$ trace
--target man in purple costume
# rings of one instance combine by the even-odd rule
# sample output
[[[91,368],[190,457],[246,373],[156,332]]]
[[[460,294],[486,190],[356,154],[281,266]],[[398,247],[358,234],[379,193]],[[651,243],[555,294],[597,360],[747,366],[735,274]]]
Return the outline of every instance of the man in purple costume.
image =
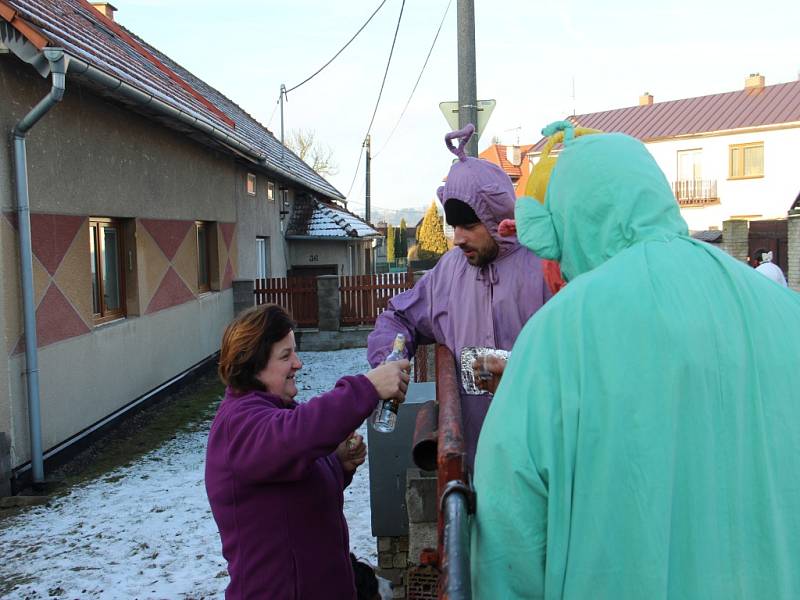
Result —
[[[447,146],[458,158],[451,168],[445,184],[436,191],[443,204],[448,224],[454,227],[454,248],[443,255],[436,266],[422,277],[413,288],[394,297],[376,322],[375,329],[368,337],[368,358],[371,365],[378,365],[390,351],[396,334],[403,333],[406,337],[409,356],[413,355],[418,345],[437,342],[447,346],[458,360],[462,349],[469,347],[488,347],[510,351],[525,322],[552,296],[544,281],[540,259],[518,242],[516,237],[500,237],[496,229],[501,220],[513,217],[516,198],[511,181],[501,168],[485,160],[465,156],[464,149],[475,128],[469,125],[463,129],[449,134],[445,138]],[[479,433],[491,400],[490,394],[470,395],[461,388],[463,423],[468,465],[472,466]],[[456,149],[450,141],[456,137],[462,141]]]

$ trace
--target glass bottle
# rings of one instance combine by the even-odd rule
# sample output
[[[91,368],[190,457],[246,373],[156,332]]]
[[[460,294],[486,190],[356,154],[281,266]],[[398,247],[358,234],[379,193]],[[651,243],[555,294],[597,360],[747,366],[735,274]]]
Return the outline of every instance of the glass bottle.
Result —
[[[395,399],[388,399],[381,402],[374,412],[371,421],[375,431],[383,433],[389,433],[394,430],[396,423],[399,404]],[[398,333],[393,343],[392,351],[383,362],[386,363],[405,359],[405,337],[402,333]]]

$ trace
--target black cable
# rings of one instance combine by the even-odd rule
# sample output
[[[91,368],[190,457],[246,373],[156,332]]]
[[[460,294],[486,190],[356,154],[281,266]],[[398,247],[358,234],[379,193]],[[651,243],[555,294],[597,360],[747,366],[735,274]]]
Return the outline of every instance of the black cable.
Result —
[[[369,23],[387,1],[388,0],[382,0],[380,4],[361,27],[359,29],[341,49],[327,62],[310,76],[298,84],[288,89],[283,93],[287,94],[303,85],[309,81],[323,70],[329,65],[350,45]]]
[[[366,133],[362,138],[365,142],[370,133],[378,109],[382,94],[388,74],[401,22],[405,4],[405,0],[403,0],[394,35],[382,82],[372,116]],[[358,160],[357,167],[350,185],[346,198],[349,196],[359,170],[361,157],[363,155],[364,143],[362,144]]]
[[[381,154],[388,144],[400,123],[409,106],[430,58],[436,43],[452,1],[453,0],[449,0],[430,48],[418,77],[414,85],[410,95],[401,113],[401,114],[383,146],[371,158],[375,159]]]

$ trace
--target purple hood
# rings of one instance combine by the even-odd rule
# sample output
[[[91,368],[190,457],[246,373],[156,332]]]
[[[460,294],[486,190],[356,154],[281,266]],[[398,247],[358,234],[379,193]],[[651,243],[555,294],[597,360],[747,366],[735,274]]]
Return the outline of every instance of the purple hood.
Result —
[[[518,247],[519,243],[515,236],[505,237],[498,236],[498,225],[504,219],[513,219],[516,196],[510,178],[500,167],[486,160],[465,156],[464,148],[474,132],[474,127],[469,125],[462,129],[448,134],[445,139],[447,146],[459,158],[451,167],[444,186],[438,187],[437,194],[444,208],[451,199],[459,200],[469,205],[488,230],[500,249],[499,254],[500,258]],[[455,148],[450,141],[455,138],[462,142]]]

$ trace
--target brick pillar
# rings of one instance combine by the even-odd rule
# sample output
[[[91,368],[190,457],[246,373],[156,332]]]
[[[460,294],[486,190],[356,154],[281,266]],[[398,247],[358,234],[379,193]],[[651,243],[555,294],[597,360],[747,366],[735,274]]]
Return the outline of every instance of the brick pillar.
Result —
[[[722,246],[725,251],[733,257],[746,263],[749,255],[749,222],[745,220],[728,220],[723,222],[723,239]]]
[[[788,213],[788,269],[787,278],[789,287],[796,291],[800,291],[800,209],[794,209]]]
[[[393,600],[402,600],[406,598],[406,576],[407,578],[409,540],[408,536],[378,536],[378,574],[392,582],[393,586]]]
[[[255,284],[253,280],[249,279],[237,279],[232,282],[233,295],[234,299],[234,317],[244,310],[255,305],[255,298],[254,294]]]
[[[11,474],[10,443],[7,434],[4,432],[0,432],[0,497],[8,496],[11,495],[11,485],[10,487]]]
[[[339,281],[339,277],[336,275],[322,275],[317,277],[319,331],[339,331],[341,308],[340,304]]]

